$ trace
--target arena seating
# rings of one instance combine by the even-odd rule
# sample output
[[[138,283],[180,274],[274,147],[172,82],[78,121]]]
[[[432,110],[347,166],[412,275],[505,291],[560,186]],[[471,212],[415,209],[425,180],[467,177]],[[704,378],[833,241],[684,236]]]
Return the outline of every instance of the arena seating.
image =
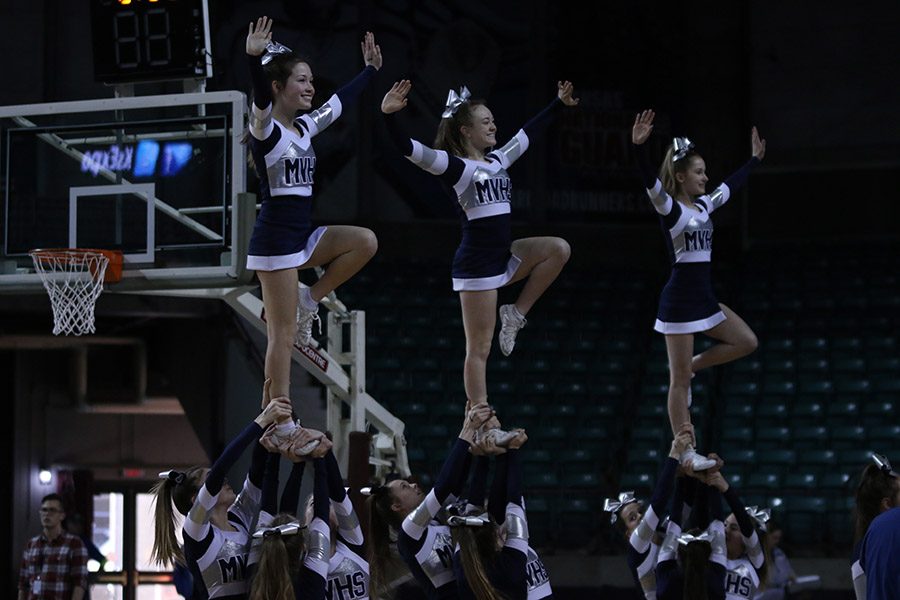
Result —
[[[770,506],[784,527],[791,548],[827,542],[835,552],[845,552],[852,540],[851,508],[854,480],[874,449],[894,455],[900,438],[900,317],[900,253],[876,246],[855,248],[836,256],[822,256],[815,246],[750,250],[741,264],[715,270],[717,294],[747,321],[760,338],[759,350],[742,360],[698,374],[693,382],[693,418],[702,451],[717,451],[727,461],[726,474],[748,503]],[[526,485],[532,531],[537,545],[603,550],[612,538],[602,510],[602,499],[624,489],[635,489],[639,496],[648,496],[671,440],[666,409],[668,370],[664,339],[652,330],[658,291],[665,278],[661,274],[620,268],[596,274],[567,269],[531,313],[512,357],[503,357],[495,345],[488,363],[489,399],[507,426],[524,426],[529,432]],[[422,262],[382,264],[377,260],[340,292],[347,305],[367,311],[368,359],[367,385],[370,392],[406,422],[411,468],[426,482],[436,474],[457,429],[465,401],[462,379],[464,340],[458,299],[446,277],[422,276]],[[696,349],[708,348],[712,341],[698,335]],[[513,290],[501,290],[501,301],[511,301]]]

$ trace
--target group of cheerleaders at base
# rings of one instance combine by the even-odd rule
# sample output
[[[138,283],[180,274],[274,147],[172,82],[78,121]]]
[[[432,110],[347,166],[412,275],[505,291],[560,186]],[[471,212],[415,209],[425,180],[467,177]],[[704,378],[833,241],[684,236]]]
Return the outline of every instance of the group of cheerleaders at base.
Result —
[[[261,208],[250,244],[247,266],[259,275],[267,319],[266,400],[263,412],[229,447],[212,468],[169,473],[158,486],[160,519],[155,556],[163,561],[181,556],[172,531],[172,501],[185,518],[183,557],[193,571],[199,597],[244,597],[248,569],[266,573],[270,560],[266,547],[276,539],[285,549],[278,564],[289,566],[296,597],[322,597],[329,585],[353,588],[354,577],[331,584],[331,568],[362,564],[354,522],[325,436],[294,424],[289,396],[291,350],[295,344],[309,344],[320,300],[362,268],[375,253],[378,241],[370,230],[351,226],[312,227],[311,200],[316,160],[312,141],[357,99],[383,61],[371,32],[360,45],[366,68],[316,110],[310,111],[315,90],[310,65],[283,45],[272,42],[272,20],[263,17],[250,24],[246,47],[254,91],[250,114],[250,149],[260,180]],[[395,535],[399,558],[383,550],[373,554],[373,585],[390,587],[389,565],[403,562],[429,597],[496,598],[499,589],[509,598],[542,598],[550,595],[546,572],[527,543],[518,446],[527,438],[522,431],[503,432],[487,403],[485,371],[497,318],[497,289],[524,279],[525,283],[514,304],[499,307],[501,352],[509,356],[531,308],[560,272],[571,252],[561,238],[545,237],[511,240],[511,184],[507,170],[527,149],[530,143],[563,107],[577,105],[571,82],[559,82],[555,100],[497,149],[495,118],[484,103],[470,98],[467,90],[450,94],[441,119],[434,149],[404,135],[394,114],[405,108],[412,83],[406,80],[393,84],[380,105],[392,140],[407,159],[446,182],[457,196],[463,235],[452,264],[453,289],[459,292],[466,338],[464,380],[468,401],[464,427],[430,494],[400,479],[372,490],[372,547],[385,548]],[[739,358],[755,349],[757,339],[746,324],[713,296],[710,275],[712,212],[723,205],[765,153],[765,141],[752,129],[752,159],[711,193],[706,192],[705,164],[686,138],[675,138],[657,177],[643,148],[653,128],[654,112],[646,110],[635,118],[633,140],[647,191],[661,220],[673,261],[672,274],[662,294],[655,328],[666,336],[671,376],[668,405],[677,454],[670,460],[691,472],[706,471],[706,484],[719,487],[717,458],[698,455],[689,413],[691,376],[699,370]],[[280,452],[294,460],[313,460],[316,486],[306,536],[291,537],[299,527],[295,516],[256,532],[260,552],[241,553],[256,519],[252,508],[259,505],[266,519],[276,513],[270,464]],[[471,453],[499,456],[492,503],[484,504],[484,484],[473,483],[468,504],[458,506],[445,525],[435,519],[445,503],[459,495]],[[253,466],[240,496],[224,483],[224,474],[243,449],[255,440]],[[325,265],[323,277],[298,295],[298,270]],[[720,343],[693,357],[693,335],[701,331]],[[307,539],[302,566],[283,541]],[[486,463],[478,456],[474,473],[484,473]],[[336,518],[325,518],[330,501]],[[457,533],[458,552],[448,530]]]
[[[329,440],[323,433],[294,424],[300,433],[280,442],[274,423],[292,415],[288,398],[269,398],[269,381],[264,388],[262,412],[229,445],[211,467],[165,472],[154,489],[156,510],[153,558],[162,565],[177,562],[186,565],[193,578],[193,598],[272,600],[342,600],[376,598],[476,598],[480,600],[552,598],[549,577],[536,553],[529,545],[522,486],[521,446],[528,440],[524,430],[516,430],[504,448],[485,432],[501,426],[494,412],[485,402],[467,409],[459,432],[432,490],[426,494],[418,485],[398,479],[369,490],[369,546],[366,554],[361,525],[346,490]],[[227,484],[225,475],[249,445],[253,445],[251,465],[239,495]],[[313,492],[306,505],[298,506],[305,463],[313,462]],[[294,464],[278,501],[280,459],[283,455]],[[176,516],[173,507],[183,516],[183,547],[175,536]],[[493,457],[494,477],[489,491],[487,483]],[[303,454],[299,448],[317,442],[311,450]],[[466,499],[460,498],[471,473]]]

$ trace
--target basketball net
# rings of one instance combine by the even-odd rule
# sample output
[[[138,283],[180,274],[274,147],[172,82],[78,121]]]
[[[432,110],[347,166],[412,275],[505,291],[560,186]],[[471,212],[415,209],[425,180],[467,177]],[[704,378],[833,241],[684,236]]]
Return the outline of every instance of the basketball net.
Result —
[[[30,252],[36,269],[50,298],[54,321],[53,335],[74,335],[91,334],[95,332],[94,312],[95,304],[103,289],[104,278],[110,259],[103,251],[80,249],[53,249],[51,250],[34,250]]]

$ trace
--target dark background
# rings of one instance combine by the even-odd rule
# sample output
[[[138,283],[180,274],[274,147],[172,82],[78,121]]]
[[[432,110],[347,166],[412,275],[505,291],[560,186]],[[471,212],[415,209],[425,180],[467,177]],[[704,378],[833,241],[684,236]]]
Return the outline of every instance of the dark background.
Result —
[[[209,0],[214,75],[207,90],[250,89],[243,45],[249,21],[264,14],[275,18],[275,39],[308,56],[317,82],[316,106],[362,68],[358,43],[367,29],[374,32],[384,54],[384,66],[358,104],[317,141],[316,215],[323,221],[371,225],[379,235],[382,261],[395,256],[434,255],[448,265],[459,231],[453,202],[431,177],[399,157],[387,141],[377,104],[395,79],[410,78],[415,86],[402,119],[411,136],[430,144],[449,88],[465,84],[493,110],[502,142],[554,97],[557,79],[573,80],[581,105],[564,113],[513,168],[515,234],[561,234],[573,244],[572,270],[584,273],[597,261],[656,266],[661,284],[668,266],[658,225],[634,173],[629,131],[637,110],[654,107],[658,114],[652,150],[659,158],[671,135],[689,135],[705,159],[713,183],[719,181],[750,157],[750,127],[756,125],[768,143],[767,155],[746,186],[717,216],[715,260],[719,269],[742,259],[750,248],[773,245],[788,262],[794,251],[813,241],[824,252],[839,253],[849,245],[897,241],[900,230],[896,190],[900,165],[900,26],[900,5],[894,2],[816,3],[795,1],[553,2],[398,0],[379,2]],[[112,89],[94,81],[89,3],[46,0],[0,0],[0,106],[113,97]],[[140,94],[180,92],[179,83],[156,83],[139,89]],[[11,396],[15,369],[3,361],[4,389]],[[5,439],[13,439],[13,419],[1,430]],[[7,500],[0,501],[0,514],[13,514]],[[6,471],[12,466],[13,452],[6,452]]]
[[[275,38],[309,57],[316,79],[318,104],[362,67],[357,43],[367,29],[374,31],[384,53],[384,66],[354,111],[318,142],[320,215],[331,221],[398,223],[454,217],[454,207],[431,177],[408,164],[386,144],[377,103],[393,80],[409,77],[415,85],[403,121],[412,136],[431,143],[448,88],[464,84],[487,101],[497,120],[501,142],[553,98],[557,79],[573,80],[581,105],[565,113],[513,169],[515,216],[520,222],[609,226],[654,220],[634,177],[629,135],[634,112],[650,106],[657,111],[656,150],[659,156],[671,135],[687,135],[694,140],[716,182],[749,158],[749,129],[754,123],[768,142],[768,155],[751,182],[752,202],[739,202],[719,217],[721,250],[730,253],[726,240],[854,239],[896,235],[898,219],[891,192],[900,160],[900,121],[897,117],[900,8],[895,3],[715,2],[596,2],[585,5],[565,2],[343,2],[320,0],[242,2],[213,0],[209,6],[214,76],[207,89],[250,89],[243,48],[248,21],[264,13],[275,19]],[[3,85],[0,105],[110,97],[113,89],[93,81],[89,4],[5,0],[0,8]],[[349,184],[340,186],[342,202],[328,202],[329,186],[352,160],[355,164]],[[177,83],[146,85],[139,93],[179,92]]]

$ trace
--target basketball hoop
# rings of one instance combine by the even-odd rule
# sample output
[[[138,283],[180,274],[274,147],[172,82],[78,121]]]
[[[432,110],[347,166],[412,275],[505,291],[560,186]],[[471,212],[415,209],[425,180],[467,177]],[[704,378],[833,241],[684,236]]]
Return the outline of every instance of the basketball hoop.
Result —
[[[117,251],[90,249],[37,249],[29,252],[38,273],[50,298],[54,321],[53,334],[78,335],[95,333],[94,310],[96,301],[103,289],[103,282],[118,282],[121,278],[123,256],[121,252]]]

